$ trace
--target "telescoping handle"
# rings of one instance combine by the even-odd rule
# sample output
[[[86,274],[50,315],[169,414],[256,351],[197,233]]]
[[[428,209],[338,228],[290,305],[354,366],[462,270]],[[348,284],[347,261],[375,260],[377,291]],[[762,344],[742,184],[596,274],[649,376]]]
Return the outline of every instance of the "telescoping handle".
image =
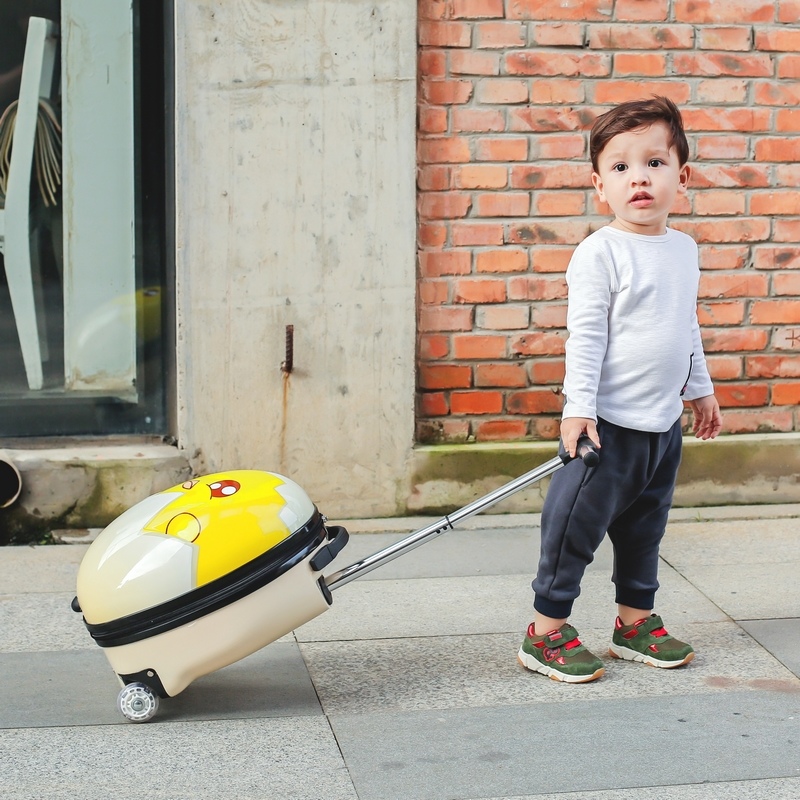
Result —
[[[567,452],[560,452],[557,456],[460,509],[421,529],[377,552],[325,578],[326,585],[332,591],[385,564],[454,528],[456,524],[494,505],[504,499],[548,476],[573,460]],[[590,439],[583,434],[578,441],[576,460],[579,457],[588,468],[594,468],[599,462],[599,455]]]

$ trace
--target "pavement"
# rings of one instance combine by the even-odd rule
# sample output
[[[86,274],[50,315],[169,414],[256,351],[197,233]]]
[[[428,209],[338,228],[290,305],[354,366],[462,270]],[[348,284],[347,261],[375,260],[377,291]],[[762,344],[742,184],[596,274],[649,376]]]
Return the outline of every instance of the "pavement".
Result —
[[[697,658],[682,669],[660,670],[606,656],[614,617],[610,550],[605,542],[587,573],[572,619],[585,644],[605,660],[606,676],[591,684],[566,685],[523,670],[515,656],[531,614],[531,579],[537,555],[539,515],[482,515],[336,591],[332,608],[292,633],[237,663],[199,679],[178,696],[164,700],[156,717],[146,724],[130,724],[116,711],[117,679],[71,606],[77,570],[88,544],[0,548],[0,797],[4,800],[129,800],[306,800],[745,800],[798,800],[800,790],[800,505],[674,509],[662,548],[658,609],[672,633],[695,644]],[[430,519],[339,521],[356,534],[328,571],[335,571],[430,523]]]

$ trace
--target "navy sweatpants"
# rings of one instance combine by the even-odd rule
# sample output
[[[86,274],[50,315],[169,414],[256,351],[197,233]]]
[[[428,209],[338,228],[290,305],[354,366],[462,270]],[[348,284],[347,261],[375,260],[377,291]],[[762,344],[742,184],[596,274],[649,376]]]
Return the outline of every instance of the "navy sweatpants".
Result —
[[[572,461],[553,475],[543,506],[541,528],[541,551],[537,575],[532,585],[535,594],[534,607],[539,613],[552,618],[567,618],[580,591],[580,584],[585,571],[607,531],[614,548],[614,566],[612,580],[616,587],[616,603],[636,608],[652,610],[657,589],[658,549],[665,530],[681,456],[682,436],[680,419],[665,433],[652,433],[630,430],[599,419],[598,430],[602,447],[598,466],[590,470],[579,460]]]

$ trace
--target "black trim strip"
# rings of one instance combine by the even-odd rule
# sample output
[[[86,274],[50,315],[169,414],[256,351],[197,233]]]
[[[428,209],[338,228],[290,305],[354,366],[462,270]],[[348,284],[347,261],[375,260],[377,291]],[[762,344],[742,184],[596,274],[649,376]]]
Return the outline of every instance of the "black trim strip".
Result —
[[[179,627],[235,602],[269,583],[307,558],[329,536],[322,516],[316,508],[315,513],[305,526],[265,553],[226,575],[185,594],[148,609],[104,623],[91,624],[83,620],[91,636],[100,647],[113,647],[133,643]]]

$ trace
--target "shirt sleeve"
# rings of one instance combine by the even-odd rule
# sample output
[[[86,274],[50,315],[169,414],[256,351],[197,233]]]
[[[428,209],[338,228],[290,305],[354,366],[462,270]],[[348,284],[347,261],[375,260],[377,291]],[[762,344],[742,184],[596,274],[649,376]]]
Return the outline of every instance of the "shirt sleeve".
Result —
[[[574,253],[567,270],[568,298],[567,326],[569,335],[566,345],[566,372],[564,384],[565,401],[562,418],[581,417],[597,419],[597,394],[602,365],[605,357],[608,343],[608,321],[613,282],[613,271],[608,260],[600,250],[590,245],[580,245]]]
[[[692,353],[692,371],[682,398],[688,401],[714,394],[714,388],[708,371],[696,309],[692,316],[692,338],[693,342]]]

